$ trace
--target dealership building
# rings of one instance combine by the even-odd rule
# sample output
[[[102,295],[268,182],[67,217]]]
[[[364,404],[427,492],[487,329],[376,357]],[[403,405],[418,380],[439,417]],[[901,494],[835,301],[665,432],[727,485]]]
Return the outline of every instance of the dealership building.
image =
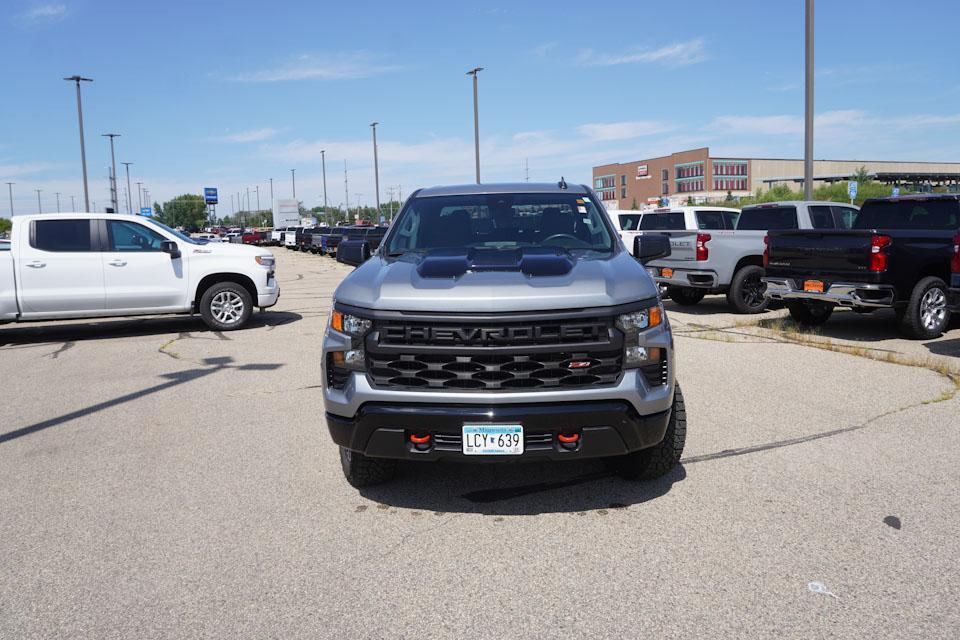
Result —
[[[680,205],[691,199],[695,202],[724,199],[728,193],[735,197],[750,196],[758,190],[764,191],[778,184],[786,184],[795,189],[803,188],[803,160],[792,159],[712,157],[709,148],[704,147],[655,158],[593,167],[593,187],[608,209],[628,209],[654,203],[667,197],[673,205]],[[850,180],[862,166],[876,181],[920,191],[943,185],[952,191],[960,191],[960,163],[845,160],[814,160],[814,187],[827,183]]]

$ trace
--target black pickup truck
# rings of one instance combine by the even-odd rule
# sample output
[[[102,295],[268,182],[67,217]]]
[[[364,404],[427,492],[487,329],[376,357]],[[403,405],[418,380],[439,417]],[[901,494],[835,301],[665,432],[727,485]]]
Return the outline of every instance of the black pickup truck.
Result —
[[[330,232],[330,227],[326,226],[316,226],[314,227],[306,227],[297,235],[297,247],[302,252],[308,252],[317,253],[317,249],[319,244],[319,235]],[[315,237],[317,241],[316,245],[314,242]]]
[[[881,308],[893,308],[905,334],[915,339],[928,339],[940,336],[949,324],[951,311],[957,311],[960,300],[960,195],[929,194],[869,200],[865,201],[850,230],[770,231],[764,258],[766,270],[766,297],[785,301],[793,318],[803,325],[817,325],[826,321],[837,305],[861,312],[869,312]]]

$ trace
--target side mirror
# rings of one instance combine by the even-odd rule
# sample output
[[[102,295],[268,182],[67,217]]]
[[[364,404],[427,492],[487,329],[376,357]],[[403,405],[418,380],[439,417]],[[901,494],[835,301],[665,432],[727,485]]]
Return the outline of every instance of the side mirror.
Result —
[[[172,260],[180,258],[182,254],[177,243],[173,241],[163,241],[161,244],[161,251],[169,254],[171,259]]]
[[[364,240],[343,240],[338,244],[336,255],[337,261],[346,264],[353,266],[357,266],[368,260],[371,254],[369,244]]]
[[[671,255],[671,249],[669,237],[658,234],[652,235],[641,235],[635,236],[634,241],[633,255],[642,264],[646,264],[651,261]]]

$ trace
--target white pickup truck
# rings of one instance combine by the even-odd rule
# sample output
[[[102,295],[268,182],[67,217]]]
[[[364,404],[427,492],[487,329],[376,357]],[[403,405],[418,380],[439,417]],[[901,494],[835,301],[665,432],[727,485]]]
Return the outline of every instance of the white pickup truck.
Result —
[[[649,263],[648,270],[660,285],[666,287],[668,297],[682,305],[696,305],[707,293],[726,293],[729,304],[739,313],[750,314],[764,311],[770,301],[763,296],[766,286],[761,279],[764,275],[763,260],[767,231],[785,229],[826,230],[850,228],[858,212],[857,207],[841,203],[785,201],[744,207],[737,218],[722,216],[699,216],[697,207],[686,208],[682,211],[645,214],[641,221],[642,234],[658,233],[670,237],[671,253],[669,257]]]
[[[199,314],[212,330],[238,330],[248,322],[255,306],[262,310],[277,303],[280,288],[275,277],[275,257],[268,251],[250,246],[198,241],[146,217],[113,214],[64,213],[14,216],[10,250],[0,252],[0,324],[11,322],[157,314]]]

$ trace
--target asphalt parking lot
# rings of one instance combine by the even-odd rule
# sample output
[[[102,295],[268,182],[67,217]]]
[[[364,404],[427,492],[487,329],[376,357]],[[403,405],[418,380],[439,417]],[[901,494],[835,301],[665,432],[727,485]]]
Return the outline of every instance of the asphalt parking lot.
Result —
[[[890,318],[840,313],[816,335],[797,335],[782,323],[783,311],[750,318],[729,314],[721,296],[688,310],[666,304],[676,339],[690,431],[682,465],[660,482],[628,483],[609,475],[600,464],[407,465],[392,484],[358,492],[345,482],[323,421],[319,357],[331,292],[349,269],[328,259],[276,249],[283,296],[275,310],[254,317],[251,329],[225,334],[208,332],[199,319],[161,318],[0,327],[0,638],[78,637],[492,638],[507,637],[957,637],[960,632],[960,538],[955,534],[960,516],[960,398],[948,370],[960,371],[960,325],[940,340],[918,344],[897,338]]]

